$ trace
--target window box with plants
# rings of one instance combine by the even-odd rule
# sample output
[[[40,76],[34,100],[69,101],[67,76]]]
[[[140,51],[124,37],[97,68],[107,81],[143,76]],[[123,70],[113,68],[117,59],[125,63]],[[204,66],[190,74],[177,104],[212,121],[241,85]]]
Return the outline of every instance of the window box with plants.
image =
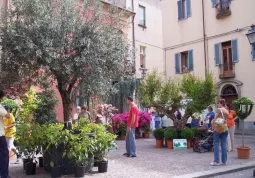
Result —
[[[182,130],[181,135],[182,138],[187,140],[187,148],[190,149],[191,147],[191,141],[194,137],[193,131],[191,129],[187,128],[186,128]]]
[[[164,129],[160,128],[156,129],[153,131],[153,136],[155,137],[156,141],[156,148],[162,148],[163,147],[164,133]]]
[[[253,109],[254,103],[251,99],[246,97],[243,97],[238,99],[233,102],[234,106],[234,109],[238,117],[239,117],[242,122],[242,146],[237,147],[237,150],[238,158],[243,159],[249,159],[250,157],[250,150],[251,148],[247,146],[245,146],[244,141],[244,126],[245,122],[244,121],[251,113]]]
[[[173,139],[176,139],[177,137],[177,130],[174,128],[167,128],[165,131],[164,135],[167,142],[167,148],[169,149],[173,149]]]

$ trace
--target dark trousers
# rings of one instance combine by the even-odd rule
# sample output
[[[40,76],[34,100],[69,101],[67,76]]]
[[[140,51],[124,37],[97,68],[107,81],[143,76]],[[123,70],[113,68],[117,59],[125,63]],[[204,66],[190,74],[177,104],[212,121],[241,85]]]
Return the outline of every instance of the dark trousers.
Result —
[[[6,138],[3,136],[1,136],[0,139],[0,178],[6,178],[8,177],[9,161],[9,151],[7,145]]]

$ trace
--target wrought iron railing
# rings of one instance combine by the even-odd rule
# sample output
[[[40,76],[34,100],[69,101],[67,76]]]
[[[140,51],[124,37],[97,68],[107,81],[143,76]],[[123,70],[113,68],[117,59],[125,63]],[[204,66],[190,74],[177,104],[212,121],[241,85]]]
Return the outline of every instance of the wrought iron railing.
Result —
[[[224,65],[225,64],[220,64],[219,67],[219,78],[223,79],[230,78],[234,78],[235,76],[235,66],[233,63],[231,67],[227,66],[226,64]]]

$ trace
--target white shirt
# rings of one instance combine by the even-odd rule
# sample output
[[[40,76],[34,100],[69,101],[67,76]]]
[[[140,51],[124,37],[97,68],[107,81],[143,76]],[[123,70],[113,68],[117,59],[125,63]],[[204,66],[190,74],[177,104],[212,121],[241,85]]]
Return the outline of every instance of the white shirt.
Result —
[[[0,104],[0,136],[4,136],[4,123],[3,118],[7,113],[7,112],[4,107]]]

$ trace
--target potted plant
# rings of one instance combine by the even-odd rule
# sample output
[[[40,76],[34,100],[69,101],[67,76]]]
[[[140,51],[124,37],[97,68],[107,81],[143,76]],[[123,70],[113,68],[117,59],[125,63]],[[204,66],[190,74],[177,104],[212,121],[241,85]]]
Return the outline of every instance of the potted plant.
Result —
[[[120,135],[120,140],[125,140],[126,138],[126,131],[127,127],[126,123],[122,122],[122,124],[121,122],[119,127]]]
[[[156,129],[155,129],[153,133],[153,135],[156,139],[156,148],[162,148],[163,146],[164,133],[164,129],[160,128]]]
[[[175,128],[167,128],[165,131],[164,135],[166,140],[167,140],[167,148],[169,149],[173,149],[173,139],[176,139],[177,137],[177,132]]]
[[[238,158],[243,159],[249,159],[250,155],[250,147],[244,145],[244,126],[245,122],[243,121],[251,114],[253,107],[254,103],[255,102],[250,99],[246,97],[242,97],[234,101],[234,110],[235,110],[237,115],[240,119],[242,122],[242,146],[237,147],[237,150]]]
[[[187,148],[189,149],[191,146],[191,141],[193,137],[194,139],[194,134],[192,130],[188,128],[186,128],[182,130],[181,134],[182,138],[187,140]]]
[[[144,125],[143,132],[143,138],[149,138],[150,136],[150,125],[146,125],[145,127]]]
[[[195,127],[190,129],[192,130],[194,136],[191,141],[191,147],[193,147],[193,145],[198,141],[196,140],[200,140],[196,137],[198,137],[198,129],[199,128]]]
[[[53,178],[57,178],[61,177],[61,169],[62,167],[57,164],[56,164],[52,161],[50,162],[51,170],[51,177]]]

